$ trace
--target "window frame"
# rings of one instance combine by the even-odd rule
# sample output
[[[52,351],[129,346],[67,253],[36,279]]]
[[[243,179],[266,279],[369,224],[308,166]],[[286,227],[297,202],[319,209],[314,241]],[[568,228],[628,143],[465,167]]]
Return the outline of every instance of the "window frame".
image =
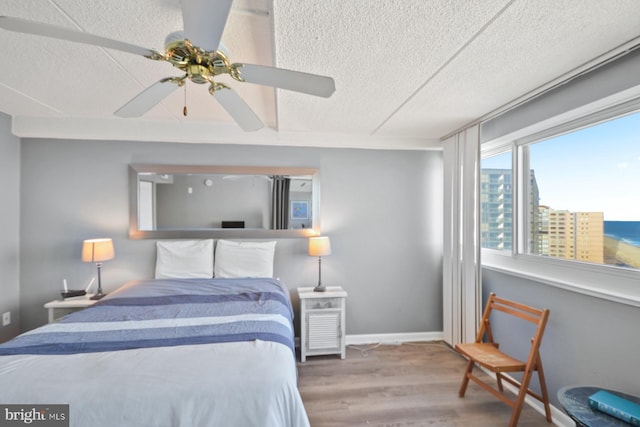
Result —
[[[571,117],[557,118],[549,123],[536,125],[530,130],[483,143],[480,152],[481,159],[491,156],[510,151],[512,159],[513,215],[512,251],[507,251],[485,248],[481,248],[482,267],[540,282],[553,286],[583,294],[640,307],[640,270],[609,265],[541,256],[527,253],[527,247],[529,240],[529,202],[530,186],[526,167],[529,163],[527,146],[543,140],[573,132],[640,111],[640,97],[614,105],[594,105],[589,112],[576,113]]]

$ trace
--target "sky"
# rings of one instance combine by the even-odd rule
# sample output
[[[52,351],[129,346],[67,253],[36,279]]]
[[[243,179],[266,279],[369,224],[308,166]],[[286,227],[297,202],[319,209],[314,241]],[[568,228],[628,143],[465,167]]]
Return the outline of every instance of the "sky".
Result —
[[[640,221],[640,112],[611,121],[530,145],[530,164],[535,173],[539,189],[540,204],[549,206],[556,210],[568,210],[574,212],[604,212],[605,221]],[[482,168],[511,168],[510,155],[503,155],[482,160]]]

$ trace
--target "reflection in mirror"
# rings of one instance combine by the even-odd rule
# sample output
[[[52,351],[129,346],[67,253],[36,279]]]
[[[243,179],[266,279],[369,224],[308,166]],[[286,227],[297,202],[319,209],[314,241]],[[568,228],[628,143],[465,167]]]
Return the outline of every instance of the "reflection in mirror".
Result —
[[[135,238],[239,237],[289,237],[314,235],[319,233],[319,182],[317,170],[308,168],[227,167],[209,166],[132,165],[130,169],[131,202],[130,237]]]

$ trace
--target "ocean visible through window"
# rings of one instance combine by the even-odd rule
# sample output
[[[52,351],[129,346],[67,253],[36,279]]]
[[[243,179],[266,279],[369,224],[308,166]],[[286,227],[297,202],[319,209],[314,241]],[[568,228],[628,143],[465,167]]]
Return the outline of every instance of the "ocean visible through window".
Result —
[[[638,260],[640,256],[640,221],[604,221],[604,231],[605,239],[609,238],[610,244],[614,246],[609,252],[609,260],[605,259],[605,263],[631,267],[640,268]],[[625,255],[630,259],[625,262]],[[607,254],[606,245],[605,247],[605,254]],[[627,256],[624,252],[628,252]]]

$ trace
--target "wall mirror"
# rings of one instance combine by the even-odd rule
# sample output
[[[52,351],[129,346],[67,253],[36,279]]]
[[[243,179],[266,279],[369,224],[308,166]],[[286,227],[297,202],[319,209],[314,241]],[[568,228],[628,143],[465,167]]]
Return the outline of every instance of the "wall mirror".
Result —
[[[130,218],[129,237],[133,239],[158,238],[261,238],[306,237],[320,234],[319,214],[320,192],[318,168],[203,166],[148,164],[132,164],[129,168],[130,196]]]

